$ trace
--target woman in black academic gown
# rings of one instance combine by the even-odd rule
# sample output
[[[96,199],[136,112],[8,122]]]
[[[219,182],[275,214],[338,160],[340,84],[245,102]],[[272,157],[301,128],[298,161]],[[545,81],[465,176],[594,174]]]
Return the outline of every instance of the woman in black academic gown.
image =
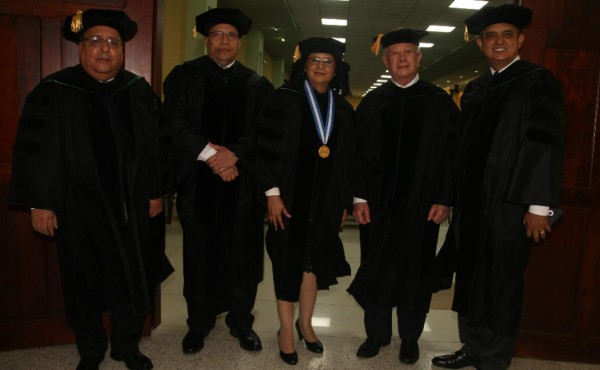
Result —
[[[274,281],[280,325],[279,338],[280,356],[287,364],[297,364],[298,358],[294,342],[294,306],[299,301],[299,317],[295,324],[299,337],[311,352],[321,353],[323,348],[313,329],[311,321],[318,289],[326,289],[337,282],[336,277],[350,275],[350,271],[338,233],[346,208],[351,207],[352,193],[349,187],[352,178],[353,108],[342,96],[348,94],[348,65],[341,59],[346,45],[333,39],[315,37],[300,41],[290,81],[274,93],[264,108],[259,128],[257,159],[258,189],[267,195],[267,202],[269,226],[266,239],[267,250],[272,261]]]

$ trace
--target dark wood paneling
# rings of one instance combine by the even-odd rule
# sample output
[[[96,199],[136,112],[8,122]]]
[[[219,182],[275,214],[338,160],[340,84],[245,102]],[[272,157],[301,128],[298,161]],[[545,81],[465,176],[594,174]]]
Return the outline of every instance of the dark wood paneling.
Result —
[[[531,8],[534,14],[532,25],[525,31],[526,41],[521,53],[522,57],[549,68],[559,79],[564,90],[566,126],[564,170],[562,184],[562,201],[566,216],[548,240],[535,248],[527,271],[525,301],[517,355],[550,359],[600,363],[600,246],[600,159],[597,154],[600,149],[600,143],[597,138],[600,95],[600,25],[600,3],[592,0],[522,0],[523,5]]]

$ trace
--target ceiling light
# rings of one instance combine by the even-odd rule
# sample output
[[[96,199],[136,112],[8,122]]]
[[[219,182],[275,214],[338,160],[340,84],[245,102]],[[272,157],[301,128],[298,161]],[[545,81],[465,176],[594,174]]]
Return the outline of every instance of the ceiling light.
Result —
[[[377,82],[379,82],[384,83],[388,81],[385,79],[378,79]]]
[[[389,75],[381,75],[380,78],[387,79],[389,79],[393,76]]]
[[[338,19],[322,18],[322,24],[325,25],[343,26],[347,26],[347,20],[345,19]]]
[[[455,28],[456,27],[450,26],[430,25],[426,30],[426,31],[433,32],[440,32],[447,33],[452,32]]]
[[[346,43],[346,38],[336,37],[331,37],[334,39],[341,42],[342,43]]]
[[[456,0],[448,7],[452,8],[469,9],[479,10],[480,9],[488,3],[488,1],[474,0]]]
[[[434,46],[434,44],[432,43],[425,43],[421,42],[420,44],[419,42],[419,47],[422,48],[430,48]]]
[[[285,42],[285,38],[281,38],[281,41],[284,42]]]
[[[374,83],[373,86],[380,86],[383,84],[379,83]]]

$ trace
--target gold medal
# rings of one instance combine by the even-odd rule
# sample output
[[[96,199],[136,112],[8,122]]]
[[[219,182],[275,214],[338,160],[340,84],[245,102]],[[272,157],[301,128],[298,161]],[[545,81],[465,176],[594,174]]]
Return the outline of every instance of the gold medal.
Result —
[[[330,150],[326,145],[322,145],[319,149],[318,152],[320,157],[323,158],[327,158],[330,154]]]

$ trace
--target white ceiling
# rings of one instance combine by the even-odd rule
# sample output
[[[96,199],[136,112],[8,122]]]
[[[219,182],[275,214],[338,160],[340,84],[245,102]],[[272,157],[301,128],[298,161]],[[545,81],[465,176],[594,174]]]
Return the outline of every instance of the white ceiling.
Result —
[[[480,73],[488,66],[473,40],[468,43],[464,41],[464,20],[476,11],[448,8],[453,0],[352,0],[348,1],[334,0],[218,0],[218,7],[232,7],[242,9],[253,21],[253,29],[260,29],[264,34],[264,49],[275,58],[282,57],[286,59],[286,69],[292,62],[292,57],[295,46],[300,40],[313,36],[346,38],[346,52],[343,58],[351,65],[350,84],[353,95],[362,95],[386,69],[380,59],[370,52],[371,39],[379,33],[386,33],[399,27],[425,30],[431,24],[457,27],[450,33],[431,33],[421,41],[436,44],[431,48],[422,48],[421,77],[444,87],[458,85],[462,88],[467,81],[477,76],[476,70]],[[321,18],[341,18],[349,20],[347,27],[321,25]],[[495,6],[513,2],[510,0],[490,0],[488,4]],[[285,37],[285,43],[280,40]]]

